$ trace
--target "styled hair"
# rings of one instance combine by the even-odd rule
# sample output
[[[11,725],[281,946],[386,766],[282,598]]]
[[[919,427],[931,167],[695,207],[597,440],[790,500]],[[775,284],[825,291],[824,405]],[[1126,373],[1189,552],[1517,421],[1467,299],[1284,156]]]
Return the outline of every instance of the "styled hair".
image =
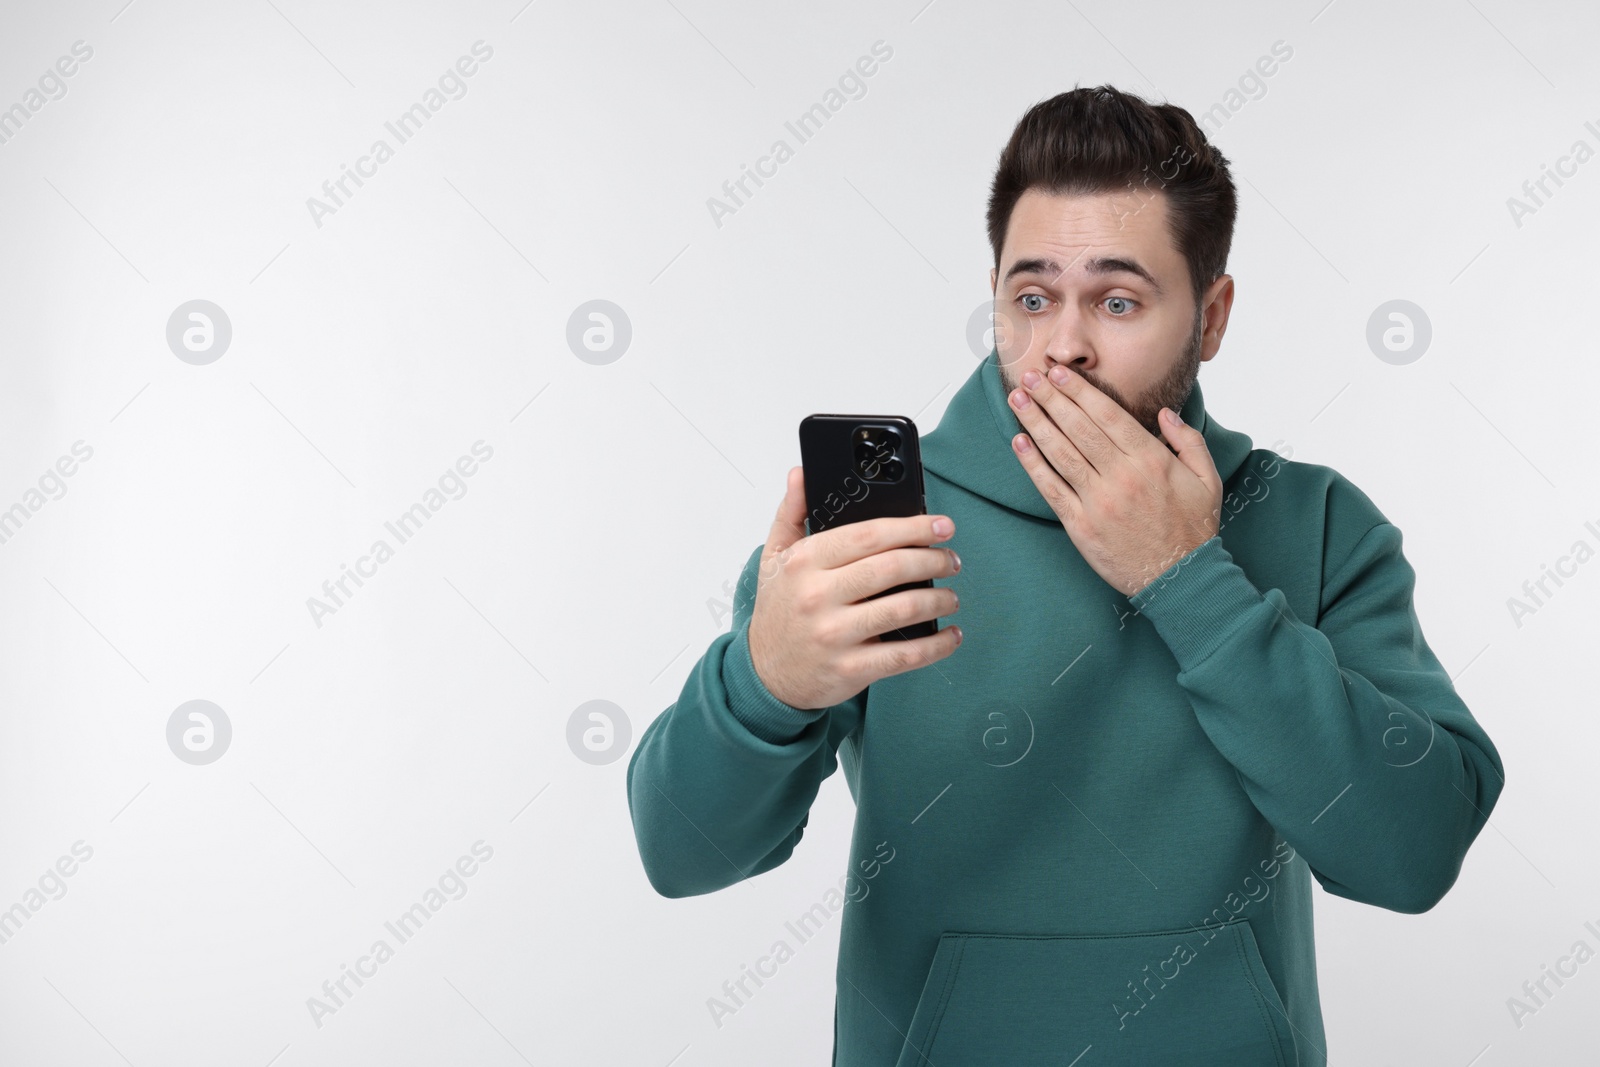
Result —
[[[1031,188],[1054,194],[1085,195],[1128,190],[1143,200],[1160,192],[1168,196],[1168,223],[1173,242],[1187,263],[1196,305],[1207,287],[1225,272],[1237,211],[1236,191],[1225,155],[1209,141],[1188,111],[1173,104],[1154,104],[1108,85],[1073,89],[1036,104],[1021,117],[999,158],[987,210],[987,228],[997,271],[1012,212],[1020,196]]]

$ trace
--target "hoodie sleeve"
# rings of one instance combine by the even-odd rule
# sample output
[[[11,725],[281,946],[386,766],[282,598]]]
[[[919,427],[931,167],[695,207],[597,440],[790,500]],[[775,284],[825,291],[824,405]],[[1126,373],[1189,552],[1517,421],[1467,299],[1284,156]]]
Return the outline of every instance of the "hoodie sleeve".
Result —
[[[627,767],[627,787],[630,813],[645,872],[652,886],[665,897],[681,897],[711,892],[776,867],[790,856],[800,839],[821,782],[837,769],[837,748],[862,720],[868,689],[829,709],[797,709],[771,695],[753,667],[748,638],[762,548],[758,545],[743,569],[735,590],[731,631],[717,636],[690,672],[676,701],[647,726]]]
[[[1431,909],[1456,882],[1466,851],[1486,822],[1503,788],[1503,766],[1495,746],[1456,693],[1449,675],[1426,644],[1413,604],[1414,570],[1403,556],[1401,531],[1379,515],[1342,558],[1326,560],[1318,620],[1298,619],[1280,589],[1259,590],[1215,536],[1128,600],[1150,620],[1171,650],[1200,725],[1237,772],[1243,787],[1262,814],[1308,862],[1319,883],[1331,894],[1408,914]]]

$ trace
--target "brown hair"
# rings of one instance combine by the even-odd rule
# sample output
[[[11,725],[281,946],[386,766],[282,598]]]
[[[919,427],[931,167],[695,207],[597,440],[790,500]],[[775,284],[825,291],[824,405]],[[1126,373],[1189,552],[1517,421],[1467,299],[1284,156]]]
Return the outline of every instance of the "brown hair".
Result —
[[[1149,187],[1138,195],[1167,194],[1169,225],[1175,246],[1186,260],[1197,306],[1203,291],[1225,271],[1237,210],[1236,192],[1225,155],[1211,144],[1188,111],[1171,103],[1155,105],[1107,84],[1089,88],[1074,88],[1036,104],[1020,119],[999,158],[987,210],[987,227],[997,270],[1012,211],[1022,194],[1033,187],[1052,194],[1091,194]]]

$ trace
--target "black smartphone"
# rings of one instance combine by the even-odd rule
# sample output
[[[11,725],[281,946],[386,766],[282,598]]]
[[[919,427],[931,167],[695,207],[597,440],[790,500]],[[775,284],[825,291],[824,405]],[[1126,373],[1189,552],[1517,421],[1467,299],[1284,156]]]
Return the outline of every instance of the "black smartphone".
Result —
[[[810,535],[840,525],[882,517],[902,517],[926,513],[923,477],[918,434],[914,423],[907,417],[834,414],[812,414],[800,421],[799,434],[807,507],[807,530]],[[922,621],[880,634],[881,640],[908,640],[938,633],[937,619]],[[934,587],[931,579],[892,587],[866,599],[873,599],[908,589]]]

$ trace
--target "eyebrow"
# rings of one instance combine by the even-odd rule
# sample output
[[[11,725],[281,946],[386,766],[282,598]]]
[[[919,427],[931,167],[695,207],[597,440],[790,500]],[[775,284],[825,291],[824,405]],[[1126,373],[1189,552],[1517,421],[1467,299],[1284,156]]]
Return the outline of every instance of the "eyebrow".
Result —
[[[1130,273],[1142,279],[1159,295],[1165,295],[1164,289],[1151,273],[1135,260],[1118,257],[1096,257],[1084,261],[1084,270],[1091,275],[1102,275],[1116,273]],[[1066,271],[1057,261],[1045,258],[1029,258],[1016,261],[1007,271],[1004,281],[1009,284],[1012,277],[1019,274],[1046,274],[1057,278]]]

